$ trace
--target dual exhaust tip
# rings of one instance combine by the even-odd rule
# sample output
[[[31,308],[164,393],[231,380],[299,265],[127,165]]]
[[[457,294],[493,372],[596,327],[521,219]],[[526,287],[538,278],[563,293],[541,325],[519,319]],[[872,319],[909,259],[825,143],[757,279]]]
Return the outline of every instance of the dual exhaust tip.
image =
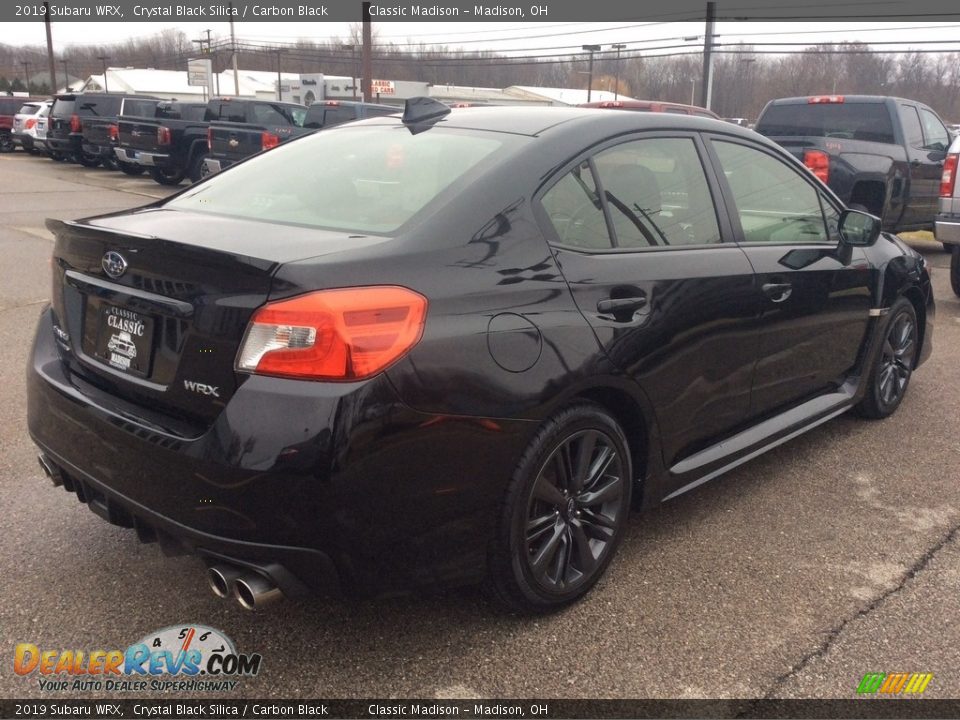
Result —
[[[262,575],[233,566],[220,564],[212,566],[208,569],[208,577],[211,590],[217,597],[224,598],[233,597],[244,609],[252,611],[261,609],[283,599],[283,594],[276,584]]]

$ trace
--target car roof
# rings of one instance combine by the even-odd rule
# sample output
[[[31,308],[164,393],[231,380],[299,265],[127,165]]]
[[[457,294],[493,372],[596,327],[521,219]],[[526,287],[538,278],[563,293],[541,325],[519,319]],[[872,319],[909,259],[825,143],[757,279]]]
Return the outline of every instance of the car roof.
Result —
[[[770,105],[811,104],[817,103],[809,103],[809,99],[821,97],[826,98],[832,97],[843,98],[843,103],[878,103],[890,100],[898,102],[907,102],[926,106],[925,103],[915,100],[893,96],[867,95],[849,95],[841,93],[826,93],[804,96],[800,96],[774,99],[770,101]],[[842,104],[840,103],[820,103],[823,104]]]
[[[756,133],[718,119],[681,114],[634,112],[612,112],[593,108],[492,106],[480,108],[456,108],[436,122],[435,126],[535,136],[565,133],[585,138],[627,132],[659,129],[721,132],[759,139]],[[400,123],[399,119],[386,116],[360,122],[367,125]]]
[[[652,100],[605,100],[579,104],[578,107],[591,108],[636,110],[644,110],[656,112],[661,112],[667,110],[680,110],[690,113],[705,113],[712,117],[719,117],[712,111],[699,106],[666,101]]]

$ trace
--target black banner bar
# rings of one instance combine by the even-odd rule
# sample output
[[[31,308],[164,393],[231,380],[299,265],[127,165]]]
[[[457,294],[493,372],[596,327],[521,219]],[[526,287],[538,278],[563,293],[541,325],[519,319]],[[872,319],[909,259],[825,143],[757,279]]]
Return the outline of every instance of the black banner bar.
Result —
[[[233,0],[140,0],[50,0],[48,9],[42,1],[4,0],[0,5],[0,22],[42,22],[48,13],[53,22],[201,22],[234,20],[240,22],[359,22],[362,18],[362,0]],[[373,22],[437,21],[450,22],[572,22],[703,21],[707,2],[701,0],[606,0],[587,2],[580,0],[461,0],[379,0],[370,3]],[[949,20],[960,17],[960,9],[954,0],[905,0],[885,2],[871,8],[848,3],[816,3],[810,6],[790,0],[766,0],[745,5],[738,0],[717,1],[716,21],[751,20]]]
[[[517,700],[256,700],[249,699],[204,700],[163,698],[144,700],[0,700],[0,717],[47,719],[78,718],[145,718],[157,720],[252,718],[257,719],[301,719],[340,718],[348,720],[390,719],[437,720],[453,718],[504,720],[539,718],[557,719],[604,718],[929,718],[960,719],[960,700],[862,698],[831,700]]]

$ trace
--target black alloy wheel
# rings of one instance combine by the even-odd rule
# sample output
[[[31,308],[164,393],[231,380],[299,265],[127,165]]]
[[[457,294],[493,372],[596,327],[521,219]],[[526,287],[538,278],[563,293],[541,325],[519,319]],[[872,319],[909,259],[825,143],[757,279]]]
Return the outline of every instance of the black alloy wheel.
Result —
[[[603,574],[624,534],[630,504],[632,468],[626,440],[617,422],[602,408],[588,403],[564,410],[541,429],[524,455],[507,495],[501,531],[491,557],[491,583],[496,598],[511,609],[526,612],[543,612],[558,609],[583,596]]]
[[[919,345],[918,325],[915,311],[911,303],[904,298],[900,298],[891,308],[888,321],[884,330],[883,342],[870,378],[867,393],[858,408],[861,414],[870,418],[879,419],[891,415],[897,408],[905,395],[916,360]]]

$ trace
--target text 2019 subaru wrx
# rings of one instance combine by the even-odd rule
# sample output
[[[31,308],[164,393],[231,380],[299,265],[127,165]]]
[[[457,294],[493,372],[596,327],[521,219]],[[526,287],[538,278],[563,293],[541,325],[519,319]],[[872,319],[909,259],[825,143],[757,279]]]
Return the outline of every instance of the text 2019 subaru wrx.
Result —
[[[810,172],[771,142],[728,123],[687,116],[550,108],[449,109],[427,99],[409,103],[404,118],[378,118],[332,129],[266,152],[172,197],[142,208],[71,222],[48,221],[56,237],[52,303],[40,319],[29,368],[29,426],[47,473],[104,517],[173,552],[194,551],[210,566],[213,589],[251,606],[306,591],[373,594],[438,585],[484,583],[501,602],[526,613],[558,608],[583,596],[602,574],[623,536],[628,512],[675,496],[849,409],[880,419],[898,408],[913,370],[930,354],[934,305],[925,261],[866,214],[847,210]]]

